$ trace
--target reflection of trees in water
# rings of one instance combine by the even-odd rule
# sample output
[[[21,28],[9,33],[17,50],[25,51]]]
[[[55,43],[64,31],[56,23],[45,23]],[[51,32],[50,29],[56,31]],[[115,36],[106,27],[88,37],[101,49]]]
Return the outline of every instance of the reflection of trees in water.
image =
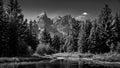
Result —
[[[86,64],[85,62],[79,61],[80,62],[74,61],[60,60],[56,60],[56,61],[51,63],[47,62],[45,62],[33,64],[24,65],[14,66],[10,67],[12,66],[8,67],[2,67],[5,68],[117,68],[117,67],[103,66],[92,64]],[[119,68],[119,67],[118,66],[118,68]]]
[[[18,67],[15,67],[15,68],[36,68],[35,64],[19,65]],[[14,68],[14,67],[13,67]]]

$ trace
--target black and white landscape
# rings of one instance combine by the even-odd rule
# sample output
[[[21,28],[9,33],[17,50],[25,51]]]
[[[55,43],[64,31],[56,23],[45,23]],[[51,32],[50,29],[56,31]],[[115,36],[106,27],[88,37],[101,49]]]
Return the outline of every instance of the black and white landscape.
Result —
[[[0,0],[0,68],[100,68],[119,68],[120,66],[120,6],[120,1],[118,0]]]

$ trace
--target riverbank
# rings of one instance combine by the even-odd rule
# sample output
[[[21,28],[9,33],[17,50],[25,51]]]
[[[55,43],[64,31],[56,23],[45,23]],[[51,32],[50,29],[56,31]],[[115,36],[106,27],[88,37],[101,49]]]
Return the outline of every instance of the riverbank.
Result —
[[[81,59],[82,58],[86,58],[94,60],[104,61],[111,62],[120,62],[120,54],[116,53],[112,53],[98,54],[84,53],[85,54],[81,53],[76,53],[78,52],[74,53],[59,53],[51,55],[53,58],[59,57],[70,58],[77,58]]]
[[[67,60],[72,61],[76,61],[82,63],[90,64],[94,64],[97,65],[95,64],[99,65],[110,66],[119,66],[120,68],[120,54],[116,53],[112,53],[100,54],[96,54],[84,53],[86,54],[78,53],[59,53],[57,54],[53,54],[53,57],[57,59]]]
[[[27,62],[37,62],[45,60],[51,60],[51,58],[45,56],[42,56],[38,57],[6,57],[0,58],[0,64],[5,63],[14,63]]]
[[[7,64],[5,63],[10,64],[19,64],[17,65],[22,64],[33,64],[41,61],[45,61],[45,60],[50,62],[51,63],[57,60],[65,60],[78,62],[82,63],[91,64],[104,65],[108,65],[108,66],[112,65],[116,66],[120,66],[120,54],[114,53],[99,54],[94,55],[96,54],[84,53],[86,54],[79,53],[75,52],[77,53],[60,53],[49,55],[42,56],[38,55],[35,55],[31,57],[14,57],[10,58],[6,57],[7,58],[3,57],[5,58],[0,58],[0,64]]]

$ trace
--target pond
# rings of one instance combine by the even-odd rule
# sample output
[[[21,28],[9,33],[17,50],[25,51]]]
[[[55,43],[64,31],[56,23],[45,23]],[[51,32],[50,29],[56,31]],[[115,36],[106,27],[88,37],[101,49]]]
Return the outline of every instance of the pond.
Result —
[[[87,64],[83,62],[76,62],[78,61],[74,62],[76,61],[70,61],[66,60],[62,61],[64,60],[55,60],[57,61],[48,62],[50,61],[39,62],[28,64],[18,64],[20,65],[12,64],[13,65],[10,64],[0,65],[0,68],[120,68],[120,67],[110,66],[103,66],[92,64]]]

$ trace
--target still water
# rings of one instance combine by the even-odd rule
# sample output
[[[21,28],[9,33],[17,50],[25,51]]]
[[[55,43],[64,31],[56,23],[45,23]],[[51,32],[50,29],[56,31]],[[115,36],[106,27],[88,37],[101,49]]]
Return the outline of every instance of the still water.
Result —
[[[0,68],[120,68],[120,67],[110,66],[103,66],[92,64],[87,64],[83,62],[78,62],[68,61],[58,60],[60,61],[56,60],[58,61],[48,62],[50,61],[43,62],[39,62],[32,64],[24,64],[20,65],[22,64],[18,65],[11,65],[7,64],[9,65],[4,65],[0,66]]]

